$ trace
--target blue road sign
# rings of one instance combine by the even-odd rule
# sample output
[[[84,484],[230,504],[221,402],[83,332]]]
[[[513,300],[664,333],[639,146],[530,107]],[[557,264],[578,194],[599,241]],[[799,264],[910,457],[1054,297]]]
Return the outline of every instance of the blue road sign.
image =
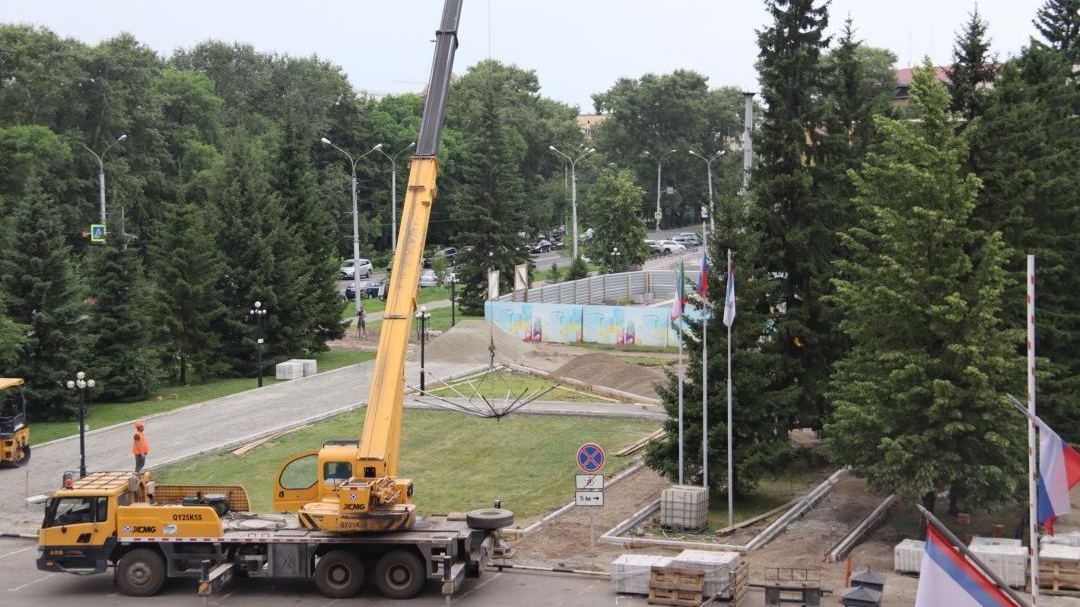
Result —
[[[584,472],[593,473],[598,471],[603,467],[605,456],[604,452],[601,447],[593,443],[585,443],[578,449],[577,456],[577,464]]]

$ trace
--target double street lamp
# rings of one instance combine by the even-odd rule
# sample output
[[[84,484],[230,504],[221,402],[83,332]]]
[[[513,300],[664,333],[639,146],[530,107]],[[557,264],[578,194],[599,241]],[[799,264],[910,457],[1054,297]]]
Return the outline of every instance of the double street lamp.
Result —
[[[707,157],[692,150],[689,150],[688,153],[701,159],[707,162],[708,180],[708,207],[710,223],[710,230],[715,232],[715,212],[713,198],[713,187],[711,167],[711,162],[719,158],[724,155],[725,150],[719,150],[712,155]]]
[[[383,144],[379,144],[375,149],[385,156],[391,161],[392,169],[391,177],[392,203],[391,248],[392,254],[396,252],[396,234],[397,230],[396,207],[396,158],[406,151],[415,147],[416,142],[412,142],[391,156],[381,149]]]
[[[575,260],[578,258],[578,226],[576,202],[576,162],[588,155],[596,151],[595,148],[585,148],[575,159],[559,150],[555,146],[551,145],[549,150],[560,156],[570,163],[571,169],[571,195],[573,244],[572,253]]]
[[[79,406],[78,410],[79,428],[80,464],[80,478],[85,477],[87,473],[86,469],[85,448],[85,419],[86,403],[85,390],[95,387],[95,380],[86,378],[86,374],[82,371],[77,371],[75,380],[68,380],[66,383],[67,388],[78,390],[79,398]]]
[[[660,224],[662,216],[661,205],[661,186],[662,164],[663,158],[677,150],[672,149],[660,154],[654,154],[646,150],[644,154],[657,162],[657,189],[656,208],[654,216],[656,224],[656,237],[660,238]]]
[[[262,319],[267,314],[267,309],[263,307],[261,301],[255,301],[252,308],[249,311],[249,316],[253,318],[256,324],[257,365],[258,383],[258,387],[263,387],[262,346],[264,342],[263,334]],[[360,299],[357,293],[357,302]]]
[[[112,147],[126,139],[127,135],[123,134],[104,148],[100,155],[84,144],[80,143],[81,146],[92,154],[98,162],[99,166],[99,190],[100,212],[100,222],[105,225],[106,221],[105,175],[103,160],[105,155]]]
[[[361,299],[359,294],[357,270],[356,265],[359,259],[359,239],[358,216],[357,189],[356,164],[358,160],[371,153],[381,149],[382,143],[378,144],[370,150],[354,159],[348,152],[333,143],[327,138],[323,137],[320,142],[336,149],[345,155],[349,160],[351,168],[352,219],[353,257],[353,286],[355,297],[356,312],[358,315],[362,307]]]
[[[414,316],[420,321],[420,391],[424,393],[425,387],[425,347],[427,332],[427,323],[431,316],[427,311],[426,306],[421,306]]]

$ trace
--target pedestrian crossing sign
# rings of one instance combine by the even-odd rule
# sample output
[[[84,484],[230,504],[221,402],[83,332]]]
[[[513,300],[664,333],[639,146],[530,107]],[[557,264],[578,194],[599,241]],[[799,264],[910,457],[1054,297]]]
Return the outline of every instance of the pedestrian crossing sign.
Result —
[[[106,240],[106,228],[105,224],[91,224],[90,229],[90,241],[93,243],[104,243]]]

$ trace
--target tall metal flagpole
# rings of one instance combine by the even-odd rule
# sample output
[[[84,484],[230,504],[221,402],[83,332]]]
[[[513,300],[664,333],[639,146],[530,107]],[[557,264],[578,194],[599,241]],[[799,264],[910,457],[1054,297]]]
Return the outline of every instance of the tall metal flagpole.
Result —
[[[1029,493],[1029,554],[1031,565],[1031,603],[1033,607],[1037,605],[1039,593],[1038,575],[1039,567],[1039,542],[1037,512],[1037,460],[1036,456],[1037,440],[1035,423],[1032,419],[1029,423],[1028,436]],[[1035,309],[1035,259],[1033,255],[1027,255],[1027,361],[1028,365],[1027,386],[1028,412],[1031,417],[1036,416],[1035,387],[1035,327],[1034,323]]]
[[[684,409],[683,392],[683,346],[681,336],[679,336],[678,363],[678,391],[679,413],[679,453],[678,476],[678,481],[680,485],[684,484],[684,461],[683,414]],[[680,288],[677,286],[675,298],[681,298]]]
[[[731,353],[731,327],[734,315],[734,302],[727,302],[728,297],[732,294],[733,284],[733,269],[730,249],[727,249],[727,280],[730,285],[725,293],[725,306],[724,321],[727,328],[727,467],[728,489],[728,527],[734,526],[733,515],[733,443],[732,420],[732,383],[731,378],[732,374]],[[732,306],[731,312],[728,311],[728,305]]]
[[[701,383],[702,395],[702,464],[703,470],[702,477],[702,487],[709,488],[708,465],[708,379],[707,330],[709,311],[707,300],[707,244],[706,219],[708,212],[708,207],[702,206],[702,236],[703,258],[698,290],[701,297],[702,323],[701,333],[702,337],[702,379]]]

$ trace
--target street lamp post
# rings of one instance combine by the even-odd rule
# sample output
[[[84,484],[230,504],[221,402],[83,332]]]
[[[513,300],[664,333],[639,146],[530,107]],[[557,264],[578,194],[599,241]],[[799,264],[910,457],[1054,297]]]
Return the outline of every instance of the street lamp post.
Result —
[[[392,204],[391,247],[392,255],[396,250],[396,234],[397,230],[396,209],[396,159],[399,155],[415,146],[417,142],[412,142],[391,156],[381,149],[382,144],[377,145],[378,150],[391,161],[392,167],[392,179],[391,183],[392,195]]]
[[[661,187],[662,161],[665,156],[675,152],[676,150],[672,149],[658,155],[654,154],[648,151],[644,151],[645,155],[653,159],[657,162],[657,189],[656,208],[654,216],[656,224],[656,237],[660,238],[660,223],[662,215],[661,208]]]
[[[356,165],[357,161],[369,154],[381,148],[382,144],[377,145],[367,152],[354,159],[347,151],[332,143],[328,138],[322,137],[321,142],[334,148],[343,153],[349,160],[351,167],[352,220],[353,256],[353,288],[356,313],[359,314],[362,305],[358,287],[357,265],[359,258],[359,240],[358,217],[357,188]],[[261,387],[261,374],[259,383]]]
[[[571,171],[571,195],[572,217],[572,235],[573,241],[572,254],[575,261],[578,257],[578,226],[576,202],[576,162],[580,160],[589,154],[595,152],[595,148],[588,148],[583,150],[575,159],[557,149],[555,146],[551,145],[549,149],[570,163]]]
[[[451,271],[449,276],[450,288],[451,317],[451,327],[455,327],[455,313],[456,303],[455,294],[456,276],[456,272]]]
[[[106,208],[105,185],[105,176],[103,159],[108,150],[112,147],[126,139],[128,135],[124,134],[104,148],[100,155],[86,145],[80,143],[81,146],[92,154],[98,162],[99,166],[99,191],[100,213],[100,220],[102,224],[106,224]]]
[[[95,387],[95,380],[86,378],[86,374],[82,371],[77,371],[75,380],[68,380],[66,383],[67,388],[78,390],[79,398],[79,407],[78,411],[79,421],[80,470],[80,478],[87,476],[85,453],[85,417],[86,405],[85,390]]]
[[[267,309],[263,307],[261,301],[255,301],[252,308],[249,312],[249,316],[254,318],[256,325],[257,364],[258,382],[258,387],[263,387],[262,346],[264,342],[263,336],[262,319],[267,314]],[[359,295],[357,295],[357,301],[359,301]]]
[[[426,332],[427,323],[430,318],[430,314],[426,311],[426,306],[421,306],[415,316],[420,322],[420,391],[425,392],[425,354]]]
[[[701,159],[707,162],[708,180],[708,207],[710,222],[710,230],[715,231],[715,214],[713,198],[713,187],[711,167],[711,162],[719,158],[724,155],[725,150],[719,150],[714,154],[707,157],[692,150],[689,150],[688,153]]]

